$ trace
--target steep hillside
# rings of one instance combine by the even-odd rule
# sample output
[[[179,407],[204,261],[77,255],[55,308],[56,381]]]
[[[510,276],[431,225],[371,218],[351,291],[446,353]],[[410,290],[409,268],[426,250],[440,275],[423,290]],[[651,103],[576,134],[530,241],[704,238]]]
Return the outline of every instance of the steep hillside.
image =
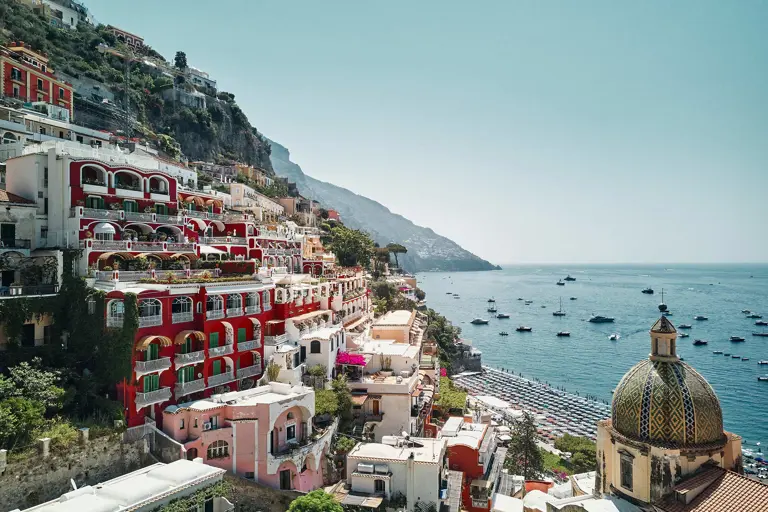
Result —
[[[298,165],[290,161],[289,151],[278,143],[270,140],[272,149],[271,156],[272,166],[278,176],[286,177],[291,181],[295,181],[301,193],[313,199],[320,201],[324,206],[338,210],[345,224],[351,227],[369,232],[381,246],[391,242],[401,243],[408,248],[408,254],[398,257],[404,267],[410,271],[443,270],[449,271],[488,270],[498,269],[494,265],[467,251],[454,242],[437,234],[429,228],[418,226],[402,216],[394,213],[379,203],[338,186],[315,179],[305,174]]]

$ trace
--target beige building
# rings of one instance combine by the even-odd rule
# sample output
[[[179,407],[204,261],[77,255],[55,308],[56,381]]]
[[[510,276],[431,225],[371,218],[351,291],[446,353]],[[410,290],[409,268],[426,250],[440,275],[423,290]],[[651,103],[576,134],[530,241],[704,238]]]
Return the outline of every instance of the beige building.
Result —
[[[277,221],[279,217],[285,214],[285,210],[283,206],[244,184],[238,183],[230,183],[230,194],[232,198],[232,207],[240,211],[247,211],[253,213],[258,220],[266,222],[273,222]]]
[[[380,339],[393,340],[398,343],[410,343],[410,334],[416,318],[416,311],[399,310],[386,313],[373,324],[370,336],[374,339]]]

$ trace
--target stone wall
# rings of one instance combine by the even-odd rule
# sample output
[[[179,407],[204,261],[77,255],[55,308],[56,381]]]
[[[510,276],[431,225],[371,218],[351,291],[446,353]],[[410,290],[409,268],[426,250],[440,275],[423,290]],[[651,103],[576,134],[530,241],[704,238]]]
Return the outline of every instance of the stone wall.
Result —
[[[228,498],[234,505],[237,512],[285,512],[289,507],[291,502],[302,494],[294,491],[285,491],[271,488],[237,476],[228,474],[223,478],[232,485],[232,490]]]
[[[49,453],[46,457],[42,454],[17,461],[9,460],[4,470],[0,474],[0,502],[3,510],[24,509],[57,498],[62,494],[72,490],[70,479],[74,480],[77,486],[91,485],[108,480],[155,462],[149,452],[148,443],[143,439],[127,443],[121,442],[121,433],[88,441],[86,437],[79,445],[63,453]]]

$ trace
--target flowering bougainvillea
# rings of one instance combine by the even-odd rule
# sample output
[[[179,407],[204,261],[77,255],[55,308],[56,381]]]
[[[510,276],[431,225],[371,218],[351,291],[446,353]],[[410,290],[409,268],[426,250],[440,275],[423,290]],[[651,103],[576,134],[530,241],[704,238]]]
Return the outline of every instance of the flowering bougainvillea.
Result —
[[[336,363],[342,365],[348,365],[365,366],[366,364],[365,357],[361,355],[357,354],[351,354],[340,350],[337,354]]]
[[[440,371],[440,376],[443,377],[447,377],[447,369],[445,368],[441,368]]]

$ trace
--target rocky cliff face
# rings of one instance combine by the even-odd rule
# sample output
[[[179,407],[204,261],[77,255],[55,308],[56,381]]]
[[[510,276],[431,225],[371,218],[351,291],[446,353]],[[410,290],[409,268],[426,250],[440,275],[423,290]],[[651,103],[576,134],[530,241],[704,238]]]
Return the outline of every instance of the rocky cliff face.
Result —
[[[402,216],[394,213],[380,203],[354,193],[341,187],[315,179],[305,174],[298,165],[290,161],[289,151],[278,143],[271,141],[272,151],[271,156],[272,166],[277,175],[296,182],[301,194],[319,201],[326,207],[336,209],[340,214],[345,225],[366,231],[381,245],[394,242],[407,246],[408,253],[399,257],[401,264],[410,271],[442,270],[447,271],[492,270],[499,268],[467,251],[451,240],[437,234],[429,228],[418,226]]]

